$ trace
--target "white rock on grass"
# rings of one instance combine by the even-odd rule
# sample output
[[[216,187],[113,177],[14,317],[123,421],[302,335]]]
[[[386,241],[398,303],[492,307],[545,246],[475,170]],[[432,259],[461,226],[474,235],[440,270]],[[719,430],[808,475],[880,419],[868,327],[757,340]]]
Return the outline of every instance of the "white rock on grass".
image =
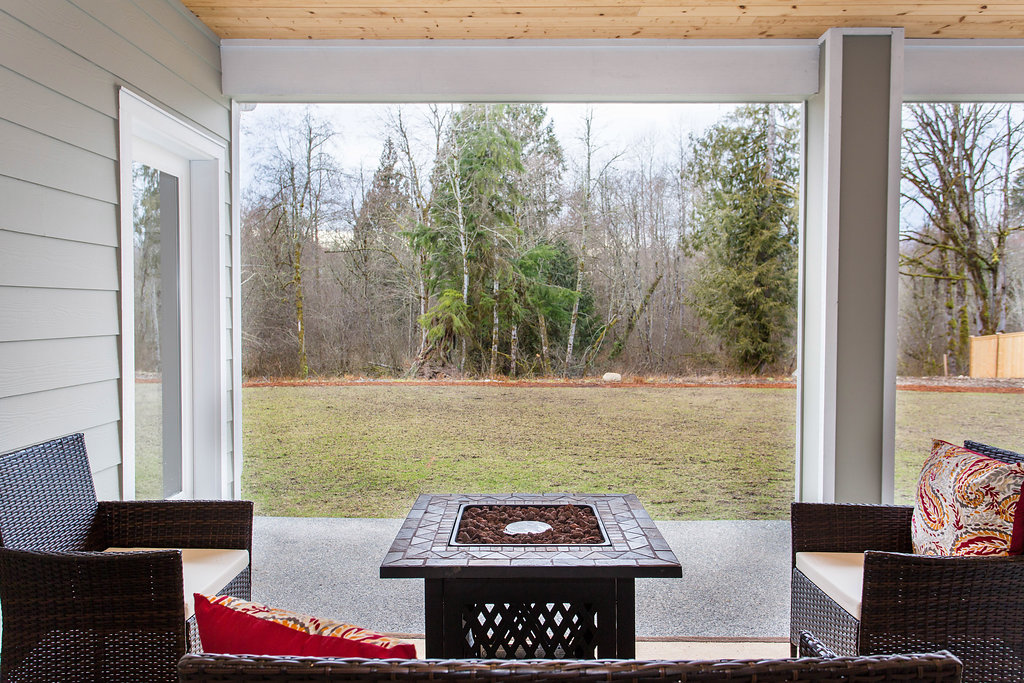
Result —
[[[606,382],[621,382],[622,378],[621,374],[617,373],[609,372],[603,375],[602,379]]]

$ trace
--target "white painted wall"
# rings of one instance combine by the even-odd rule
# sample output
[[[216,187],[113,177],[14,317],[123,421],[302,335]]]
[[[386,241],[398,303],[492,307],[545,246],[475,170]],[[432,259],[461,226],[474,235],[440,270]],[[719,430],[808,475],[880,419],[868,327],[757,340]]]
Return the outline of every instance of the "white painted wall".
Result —
[[[99,495],[112,500],[121,496],[121,465],[118,264],[119,229],[118,146],[118,87],[123,85],[222,142],[231,140],[230,102],[221,93],[219,40],[175,0],[6,0],[0,7],[0,366],[0,453],[77,431],[84,431]],[[229,325],[225,344],[229,357],[235,346]],[[232,462],[233,439],[226,439],[226,462]],[[226,287],[225,310],[231,310],[231,287]],[[231,232],[221,236],[231,254]],[[229,267],[223,274],[224,282],[232,282]],[[230,383],[224,400],[231,407]],[[230,197],[222,212],[230,217]],[[230,429],[230,410],[224,424]]]

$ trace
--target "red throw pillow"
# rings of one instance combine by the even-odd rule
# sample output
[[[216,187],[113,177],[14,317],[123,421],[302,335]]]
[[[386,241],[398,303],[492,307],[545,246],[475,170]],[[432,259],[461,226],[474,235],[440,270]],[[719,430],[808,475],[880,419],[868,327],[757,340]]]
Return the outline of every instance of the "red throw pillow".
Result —
[[[278,609],[228,596],[209,596],[195,593],[195,614],[203,650],[210,653],[235,654],[415,659],[415,646],[351,625]]]

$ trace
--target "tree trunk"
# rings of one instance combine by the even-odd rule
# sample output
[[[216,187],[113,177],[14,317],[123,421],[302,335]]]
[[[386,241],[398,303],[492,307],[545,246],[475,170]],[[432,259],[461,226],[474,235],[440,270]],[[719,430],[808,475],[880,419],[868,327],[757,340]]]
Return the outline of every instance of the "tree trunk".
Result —
[[[464,234],[465,230],[461,215],[461,207],[460,209],[460,240],[462,243],[462,262],[463,276],[462,299],[463,303],[468,307],[469,276],[468,267],[468,245],[465,240]],[[465,366],[467,359],[467,344],[466,335],[461,335],[461,352],[459,364],[460,373],[465,374]]]
[[[631,315],[622,339],[616,341],[610,354],[608,359],[615,359],[624,349],[626,344],[638,321],[642,315],[663,276],[662,272],[658,274],[655,279],[648,288],[640,305]]]
[[[468,234],[463,207],[461,191],[457,175],[452,179],[452,185],[457,204],[457,215],[462,268],[462,302],[468,307],[469,279],[469,264],[468,260],[469,246]],[[461,341],[460,373],[464,373],[467,353],[467,347],[466,336],[462,334]]]
[[[302,247],[301,240],[295,239],[294,244],[293,267],[294,265],[293,277],[294,295],[299,353],[299,372],[300,378],[304,379],[308,377],[308,363],[305,342],[304,315],[304,298],[301,261]]]
[[[585,264],[582,250],[577,265],[577,274],[575,290],[576,296],[573,305],[570,321],[570,326],[568,336],[565,364],[565,374],[567,374],[572,364],[575,338],[579,314],[579,302],[581,295]],[[585,247],[585,224],[584,226],[584,232],[581,238],[581,247]]]
[[[510,368],[509,373],[510,377],[515,378],[517,374],[518,335],[518,325],[513,325],[511,329],[510,354]]]
[[[494,300],[493,307],[492,338],[489,374],[492,378],[496,376],[499,326],[498,300],[499,286],[497,279],[493,280],[493,294]]]
[[[545,376],[550,376],[552,372],[549,353],[549,346],[548,335],[545,316],[538,312],[538,324],[541,341],[541,354],[542,366]]]
[[[428,257],[421,253],[419,257],[420,263],[418,282],[419,315],[417,319],[417,323],[420,331],[420,342],[418,356],[423,354],[427,347],[427,328],[421,321],[423,316],[425,316],[429,310],[429,294],[427,290],[424,274]]]
[[[586,148],[585,174],[582,200],[580,250],[577,265],[577,274],[575,288],[575,295],[570,321],[564,370],[563,375],[567,375],[572,367],[574,346],[579,314],[579,303],[581,296],[585,267],[586,237],[589,220],[591,187],[591,166],[593,151],[591,133],[592,118],[588,115],[585,120],[584,141]]]

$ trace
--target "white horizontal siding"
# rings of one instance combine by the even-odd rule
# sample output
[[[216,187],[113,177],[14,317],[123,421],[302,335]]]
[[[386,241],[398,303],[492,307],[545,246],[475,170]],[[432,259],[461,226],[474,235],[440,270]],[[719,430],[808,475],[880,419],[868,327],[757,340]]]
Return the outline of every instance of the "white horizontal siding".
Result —
[[[115,379],[106,381],[8,397],[0,399],[0,443],[5,444],[4,451],[43,441],[62,435],[117,421],[119,417],[118,383]]]
[[[0,351],[0,452],[84,430],[99,497],[120,498],[121,474],[119,268],[119,202],[118,88],[124,85],[219,140],[230,139],[230,102],[220,94],[219,40],[175,0],[7,0],[0,5]]]
[[[92,290],[69,290],[36,288],[0,287],[0,342],[27,340],[115,335],[119,333],[117,292]]]
[[[68,98],[90,107],[113,118],[117,117],[117,101],[112,87],[114,83],[111,73],[77,54],[4,12],[0,11],[0,62],[7,68],[50,88]]]
[[[117,121],[112,117],[77,102],[34,81],[6,68],[0,67],[0,90],[4,95],[0,100],[0,118],[52,137],[113,160],[117,160]]]
[[[94,473],[119,467],[120,461],[120,441],[119,426],[116,421],[84,430],[84,436],[90,462],[90,467]]]
[[[94,482],[98,498],[102,500],[116,500],[121,498],[120,432],[118,423],[114,422],[85,430],[84,437],[94,478]]]
[[[121,493],[121,469],[120,465],[116,465],[110,468],[93,472],[94,481],[97,497],[101,500],[120,500],[122,496]]]
[[[0,230],[10,231],[71,240],[112,247],[118,247],[117,205],[112,203],[72,194],[17,179],[0,176]]]
[[[176,60],[159,61],[142,48],[130,43],[110,28],[69,2],[58,0],[42,3],[31,0],[5,0],[3,7],[8,14],[94,64],[101,66],[138,91],[146,93],[226,140],[230,135],[230,123],[227,113],[228,103],[216,93],[206,92],[178,74],[176,69],[190,70],[186,61],[187,50],[180,49]],[[153,21],[135,27],[133,34],[142,46],[151,40],[157,42],[164,29]],[[116,91],[110,91],[110,97],[116,97]]]
[[[117,336],[36,340],[5,343],[0,360],[0,398],[51,390],[63,387],[118,379],[119,372]]]
[[[123,49],[127,51],[133,47],[149,56],[152,61],[160,65],[173,64],[175,74],[189,87],[200,91],[215,103],[222,107],[219,67],[208,63],[190,49],[182,49],[182,42],[166,28],[130,1],[112,2],[108,0],[71,0],[71,4],[92,17],[101,28],[97,27],[99,31],[107,30],[117,34],[123,41]],[[144,77],[151,72],[140,72]]]
[[[116,204],[118,198],[116,161],[8,121],[0,119],[0,149],[4,150],[0,157],[0,175],[6,176]]]
[[[98,245],[0,230],[0,286],[41,287],[104,290],[118,290],[118,253],[116,248],[105,245]],[[39,254],[46,254],[47,269],[40,269],[37,260]]]
[[[220,58],[219,37],[180,3],[152,2],[145,0],[133,0],[152,20],[166,29],[193,52],[198,55],[213,69],[220,73]]]

